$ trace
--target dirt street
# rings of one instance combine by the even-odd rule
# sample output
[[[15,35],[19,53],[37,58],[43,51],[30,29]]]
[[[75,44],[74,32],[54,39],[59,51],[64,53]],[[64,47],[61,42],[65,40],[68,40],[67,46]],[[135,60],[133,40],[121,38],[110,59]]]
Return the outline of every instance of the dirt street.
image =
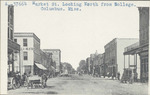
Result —
[[[117,80],[113,80],[108,78],[103,78],[95,77],[97,78],[87,75],[80,76],[76,75],[72,75],[71,77],[60,77],[52,78],[48,79],[47,83],[47,87],[43,89],[41,88],[26,89],[28,88],[26,87],[22,87],[18,89],[12,90],[8,90],[8,94],[43,94],[60,94],[67,95],[65,94],[72,95],[78,94],[91,95],[148,95],[148,85],[144,83],[137,83],[129,84],[121,83]]]

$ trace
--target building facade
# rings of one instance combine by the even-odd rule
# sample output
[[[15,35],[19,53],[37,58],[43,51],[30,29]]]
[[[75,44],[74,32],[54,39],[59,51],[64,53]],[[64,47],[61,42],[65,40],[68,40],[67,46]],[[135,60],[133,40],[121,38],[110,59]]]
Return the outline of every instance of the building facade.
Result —
[[[140,65],[141,69],[141,72],[140,70],[141,74],[140,75],[141,81],[146,82],[144,81],[148,81],[149,71],[148,66],[149,68],[149,63],[148,59],[149,57],[148,52],[149,54],[148,50],[149,52],[149,32],[150,24],[149,26],[150,21],[149,16],[149,11],[150,13],[149,7],[141,7],[137,8],[139,9],[139,31],[140,29],[139,34],[139,49],[140,61],[141,65],[140,63],[141,67]]]
[[[131,63],[129,59],[128,61],[129,67],[130,68],[131,66],[134,67],[134,73],[135,71],[138,75],[138,80],[139,78],[141,82],[148,82],[149,74],[149,60],[148,62],[149,54],[148,55],[149,47],[149,26],[150,28],[149,24],[150,20],[149,19],[149,7],[141,7],[137,8],[139,9],[139,31],[140,29],[139,34],[139,40],[138,42],[131,45],[125,48],[125,50],[124,55],[133,56],[134,56],[135,61]],[[125,63],[127,63],[126,61]]]
[[[98,57],[98,61],[100,69],[100,75],[103,76],[105,75],[105,62],[104,57],[105,59],[105,53],[101,54],[99,54]]]
[[[20,52],[22,57],[21,58],[22,63],[21,68],[22,71],[20,72],[25,73],[31,73],[32,76],[34,73],[34,64],[37,63],[41,63],[40,56],[40,39],[33,33],[14,33],[14,38],[15,42],[16,42],[21,46],[21,50]]]
[[[90,54],[90,74],[94,75],[94,68],[95,70],[94,65],[94,60],[95,54]]]
[[[41,60],[40,58],[41,62],[40,62],[45,68],[46,66],[47,70],[49,70],[50,72],[53,60],[52,59],[52,55],[50,54],[45,53],[44,51],[40,50],[40,56]]]
[[[135,76],[137,76],[133,79],[136,81],[141,78],[139,77],[140,75],[140,63],[138,51],[139,47],[139,42],[137,42],[133,44],[126,47],[124,51],[124,69],[129,69],[133,71],[134,75]],[[128,57],[128,61],[125,61],[126,57],[127,55]],[[133,61],[131,63],[131,56],[132,58]]]
[[[21,69],[20,68],[21,63],[20,60],[20,45],[15,42],[14,39],[14,6],[10,5],[8,7],[8,56],[7,54],[8,58],[8,69],[7,67],[8,73],[13,72],[20,72]],[[15,60],[18,59],[18,61]]]
[[[43,49],[44,52],[48,54],[52,54],[52,59],[56,65],[56,73],[60,73],[61,69],[60,71],[61,66],[60,68],[61,64],[60,66],[61,62],[61,50],[59,49]]]
[[[104,54],[98,54],[97,51],[93,54],[91,54],[89,60],[87,58],[87,61],[89,65],[88,65],[90,72],[90,74],[100,76],[102,76],[104,72],[104,67],[103,69],[104,65],[103,67],[104,59]]]
[[[138,39],[136,38],[116,38],[114,39],[107,44],[106,44],[104,48],[105,48],[105,64],[107,65],[106,72],[107,76],[112,76],[116,77],[116,76],[118,72],[122,75],[123,73],[124,65],[123,61],[124,63],[124,57],[123,52],[124,54],[124,48],[138,41]]]

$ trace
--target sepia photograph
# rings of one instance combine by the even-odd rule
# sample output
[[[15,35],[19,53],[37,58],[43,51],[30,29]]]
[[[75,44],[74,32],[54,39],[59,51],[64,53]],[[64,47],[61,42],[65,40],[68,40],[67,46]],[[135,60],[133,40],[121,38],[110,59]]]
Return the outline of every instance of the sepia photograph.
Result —
[[[29,1],[31,0],[23,1],[7,1],[1,1],[1,48],[0,52],[1,68],[0,74],[1,78],[1,86],[0,90],[1,94],[16,95],[42,95],[46,94],[71,95],[149,95],[149,49],[150,11],[150,1],[75,1],[48,1],[50,0],[42,1]]]

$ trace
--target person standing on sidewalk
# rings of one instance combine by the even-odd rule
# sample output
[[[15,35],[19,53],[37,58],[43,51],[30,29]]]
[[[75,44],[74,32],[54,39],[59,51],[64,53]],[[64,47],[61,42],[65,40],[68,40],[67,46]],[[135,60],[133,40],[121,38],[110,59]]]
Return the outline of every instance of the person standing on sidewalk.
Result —
[[[132,84],[134,81],[134,74],[135,73],[131,72],[130,83]]]
[[[138,80],[137,81],[138,73],[136,71],[134,74],[134,81],[137,82]]]
[[[120,72],[118,72],[117,75],[118,80],[120,80]]]
[[[26,73],[24,73],[23,78],[23,86],[27,86],[28,82],[28,78]]]
[[[41,77],[42,79],[42,83],[43,87],[44,87],[48,86],[46,84],[48,78],[47,77],[45,73],[43,73]]]

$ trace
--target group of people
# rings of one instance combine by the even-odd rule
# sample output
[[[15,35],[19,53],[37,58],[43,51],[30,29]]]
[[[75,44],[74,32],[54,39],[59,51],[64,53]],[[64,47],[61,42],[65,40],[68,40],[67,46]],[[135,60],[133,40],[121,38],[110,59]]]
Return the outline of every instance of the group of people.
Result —
[[[112,77],[112,79],[117,78],[115,79],[120,80],[120,72],[117,72],[117,75],[116,73],[112,73],[112,74],[108,72],[107,71],[107,76],[110,77]],[[106,76],[106,75],[105,74],[105,76]]]
[[[19,88],[20,86],[24,86],[24,84],[25,84],[27,80],[27,77],[26,72],[23,76],[22,74],[22,78],[20,72],[9,72],[8,74],[8,78],[12,78],[12,82],[14,82],[12,84],[14,88]],[[11,84],[11,81],[10,82]]]
[[[15,82],[14,86],[16,87],[14,88],[19,88],[20,86],[24,87],[28,86],[29,80],[30,75],[31,77],[31,72],[27,73],[25,73],[21,76],[20,72],[9,72],[8,75],[8,77],[13,77]],[[48,78],[46,74],[44,73],[41,74],[37,76],[41,77],[41,79],[42,85],[43,83],[46,87],[46,83]]]
[[[121,82],[127,83],[128,82],[132,84],[134,82],[138,82],[138,73],[131,69],[125,69],[121,79]]]

